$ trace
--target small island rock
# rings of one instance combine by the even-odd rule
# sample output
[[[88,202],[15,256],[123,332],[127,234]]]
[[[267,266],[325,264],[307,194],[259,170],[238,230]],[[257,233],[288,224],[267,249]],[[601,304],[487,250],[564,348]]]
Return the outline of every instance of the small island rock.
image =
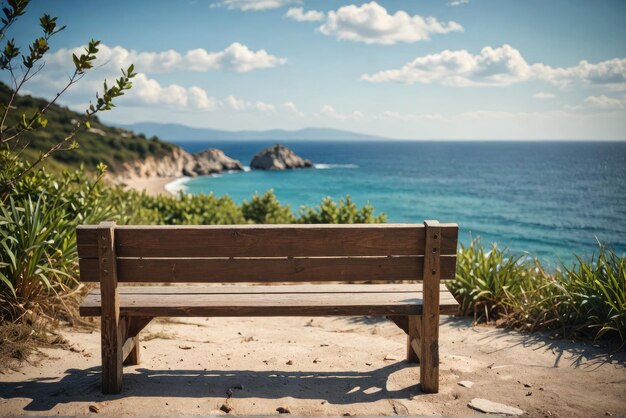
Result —
[[[251,169],[272,170],[282,170],[296,168],[306,168],[313,167],[313,163],[309,160],[303,159],[297,155],[290,149],[280,144],[276,144],[263,150],[254,156],[250,164]]]

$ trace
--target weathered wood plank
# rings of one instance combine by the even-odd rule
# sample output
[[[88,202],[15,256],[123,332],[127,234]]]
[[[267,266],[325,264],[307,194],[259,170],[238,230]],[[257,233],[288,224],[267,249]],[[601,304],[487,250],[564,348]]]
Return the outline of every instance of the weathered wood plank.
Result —
[[[425,247],[426,254],[424,259],[423,280],[423,315],[421,319],[421,329],[420,376],[421,390],[426,393],[437,393],[439,389],[439,349],[438,345],[439,327],[439,319],[441,260],[440,254],[441,230],[437,221],[425,221],[426,230]]]
[[[118,281],[123,282],[299,282],[324,281],[371,281],[380,280],[389,281],[414,280],[422,275],[424,258],[417,256],[395,257],[324,258],[266,258],[206,259],[202,258],[182,259],[117,259]],[[80,259],[81,281],[94,281],[97,270],[97,259]],[[447,278],[454,278],[456,256],[445,256],[442,261],[442,275]]]
[[[408,334],[409,331],[408,326],[408,316],[395,316],[387,315],[386,318],[391,321],[402,330],[406,333]]]
[[[117,288],[117,275],[114,236],[115,222],[102,222],[98,228],[99,256],[97,268],[98,272],[94,276],[99,278],[101,297],[101,343],[102,365],[102,391],[106,394],[120,393],[122,386],[122,376],[123,354],[122,347],[125,324],[120,319],[120,309]]]
[[[217,293],[199,294],[157,294],[133,293],[120,295],[121,314],[125,316],[273,316],[281,315],[292,316],[313,315],[317,316],[338,315],[419,315],[422,311],[422,292],[409,293],[399,292],[397,293],[361,293],[357,298],[348,293],[301,293],[247,294],[243,293],[221,294]],[[79,309],[82,316],[96,316],[100,314],[100,305],[101,299],[99,293],[90,293]],[[455,313],[459,306],[450,293],[443,290],[440,305],[441,313]]]
[[[351,284],[347,283],[337,284],[281,284],[271,285],[246,285],[196,284],[156,285],[142,285],[138,286],[125,284],[118,286],[119,294],[209,294],[221,294],[226,297],[232,293],[261,294],[284,293],[336,293],[357,295],[361,293],[422,293],[423,283],[391,284]],[[440,291],[449,293],[445,284],[441,283]],[[91,290],[91,294],[100,294],[99,288]]]
[[[127,338],[132,338],[138,336],[139,332],[145,328],[149,324],[153,318],[151,317],[127,317],[126,320],[127,326],[125,336]]]
[[[272,257],[278,255],[289,257],[419,255],[424,255],[424,226],[411,224],[355,224],[351,225],[245,225],[221,226],[116,226],[116,237],[117,253],[119,257]],[[80,258],[94,258],[98,256],[95,226],[83,225],[77,228],[78,253]],[[442,224],[442,255],[456,255],[458,228],[457,224]]]
[[[420,335],[421,329],[421,317],[415,315],[407,317],[407,326],[408,330],[407,335],[407,361],[411,363],[419,363],[421,355],[421,339]]]
[[[122,347],[122,357],[124,360],[124,364],[132,365],[138,363],[133,363],[133,359],[128,358],[132,355],[132,354],[137,345],[138,341],[136,338],[127,338],[124,343]]]

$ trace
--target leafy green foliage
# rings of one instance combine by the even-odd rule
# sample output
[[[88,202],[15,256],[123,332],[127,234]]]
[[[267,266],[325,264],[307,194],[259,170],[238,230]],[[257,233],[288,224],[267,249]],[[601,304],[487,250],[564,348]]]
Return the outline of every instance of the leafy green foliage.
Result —
[[[68,132],[61,136],[53,137],[52,143],[46,148],[37,150],[29,146],[34,139],[31,133],[45,129],[48,125],[47,113],[60,97],[74,84],[78,82],[93,65],[99,51],[100,41],[91,39],[83,54],[72,56],[74,68],[66,83],[49,102],[45,101],[28,112],[17,112],[16,100],[25,84],[44,68],[43,58],[48,51],[50,38],[66,28],[57,28],[57,18],[44,13],[40,18],[40,25],[43,35],[34,39],[30,45],[27,53],[22,53],[15,43],[14,39],[7,40],[0,53],[0,69],[8,71],[11,87],[2,86],[7,92],[0,105],[0,168],[3,172],[0,185],[0,200],[5,201],[8,193],[14,190],[18,181],[32,170],[50,157],[62,151],[75,150],[79,145],[75,136],[84,127],[90,128],[91,121],[97,113],[114,108],[113,100],[121,96],[132,87],[131,79],[135,77],[134,66],[130,65],[126,70],[122,69],[122,75],[112,87],[104,80],[102,94],[96,93],[96,102],[90,104],[83,115],[67,124]],[[0,29],[0,41],[5,41],[6,32],[19,16],[23,15],[29,3],[29,0],[9,0],[3,8],[4,17]],[[22,171],[14,171],[16,157],[20,156],[25,150],[36,155],[26,159]],[[20,56],[22,65],[12,64]],[[6,174],[12,172],[13,178]]]
[[[282,207],[271,189],[262,195],[255,194],[250,201],[244,201],[242,205],[242,211],[246,220],[253,223],[270,224],[293,223],[297,220],[291,211],[289,204]]]
[[[300,207],[300,215],[299,222],[304,223],[317,224],[321,223],[338,224],[365,223],[385,223],[387,219],[385,214],[374,215],[374,208],[368,203],[359,209],[355,203],[351,200],[350,195],[347,195],[345,199],[341,199],[336,203],[329,197],[324,198],[321,204],[313,208],[305,207]]]

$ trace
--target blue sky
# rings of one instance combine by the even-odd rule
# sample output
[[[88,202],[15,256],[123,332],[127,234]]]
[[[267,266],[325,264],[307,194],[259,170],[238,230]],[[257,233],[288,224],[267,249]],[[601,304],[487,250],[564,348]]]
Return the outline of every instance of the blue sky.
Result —
[[[45,69],[26,88],[34,95],[52,97],[71,70],[71,52],[93,38],[103,41],[98,68],[71,89],[62,103],[81,111],[94,94],[102,78],[113,79],[121,67],[134,62],[139,75],[131,92],[118,103],[118,108],[101,116],[104,121],[123,123],[151,121],[230,130],[317,127],[330,127],[406,139],[626,139],[626,1],[442,0],[382,1],[377,2],[289,0],[141,1],[64,1],[36,1],[9,34],[23,45],[38,35],[37,18],[43,12],[55,15],[68,28],[53,38]]]

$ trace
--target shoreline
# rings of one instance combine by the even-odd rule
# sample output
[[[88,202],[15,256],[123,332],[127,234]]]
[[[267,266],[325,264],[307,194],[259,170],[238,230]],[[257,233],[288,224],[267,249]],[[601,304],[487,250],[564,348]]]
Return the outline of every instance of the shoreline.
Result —
[[[126,187],[140,192],[144,191],[149,195],[153,196],[164,195],[171,195],[176,196],[179,192],[185,190],[184,184],[192,178],[183,176],[181,177],[162,177],[140,178],[125,179],[119,182]]]

